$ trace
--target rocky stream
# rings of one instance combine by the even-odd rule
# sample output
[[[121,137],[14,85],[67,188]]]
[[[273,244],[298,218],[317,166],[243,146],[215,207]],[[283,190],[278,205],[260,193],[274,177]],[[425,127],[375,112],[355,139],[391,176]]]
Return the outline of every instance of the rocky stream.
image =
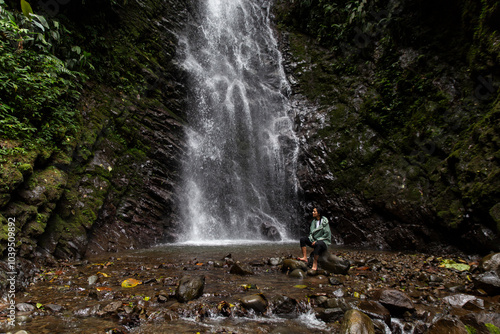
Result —
[[[299,250],[297,243],[265,243],[222,246],[166,245],[149,249],[107,254],[75,262],[61,260],[39,270],[27,287],[18,293],[16,299],[16,327],[7,327],[8,305],[1,305],[0,324],[3,333],[306,333],[498,333],[500,325],[500,253],[484,257],[460,254],[401,253],[333,248],[320,259],[320,268],[314,273],[302,262],[295,260]]]

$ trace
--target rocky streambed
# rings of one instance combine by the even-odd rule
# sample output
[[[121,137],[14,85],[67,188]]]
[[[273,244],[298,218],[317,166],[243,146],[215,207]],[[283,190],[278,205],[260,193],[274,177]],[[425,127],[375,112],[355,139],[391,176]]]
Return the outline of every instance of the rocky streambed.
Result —
[[[16,296],[16,327],[7,327],[7,305],[2,301],[0,316],[0,333],[258,333],[498,333],[500,326],[500,254],[491,255],[484,260],[476,256],[378,252],[331,248],[321,263],[322,269],[312,273],[302,262],[294,260],[300,251],[296,243],[268,243],[227,246],[168,245],[141,251],[107,254],[77,262],[60,261],[38,271],[33,282]]]

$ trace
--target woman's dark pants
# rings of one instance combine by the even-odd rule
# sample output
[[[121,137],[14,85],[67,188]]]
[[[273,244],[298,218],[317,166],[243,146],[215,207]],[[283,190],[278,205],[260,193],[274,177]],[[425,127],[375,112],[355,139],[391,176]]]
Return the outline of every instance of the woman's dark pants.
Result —
[[[324,241],[316,241],[314,247],[308,237],[302,237],[300,240],[300,248],[308,246],[313,248],[313,250],[312,255],[316,256],[317,254],[318,256],[321,254],[325,251],[327,250],[327,246]]]

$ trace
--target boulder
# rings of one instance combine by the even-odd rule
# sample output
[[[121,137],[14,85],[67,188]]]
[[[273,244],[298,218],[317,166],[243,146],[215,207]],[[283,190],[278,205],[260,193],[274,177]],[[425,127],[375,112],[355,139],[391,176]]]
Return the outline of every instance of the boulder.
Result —
[[[388,309],[384,307],[381,303],[374,301],[361,301],[357,306],[358,309],[369,316],[373,319],[377,319],[381,320],[390,326],[391,322],[391,315]]]
[[[346,275],[350,267],[350,261],[346,260],[334,255],[327,251],[320,255],[318,259],[318,263],[321,268],[333,274],[339,274]]]
[[[297,278],[301,279],[306,277],[306,273],[301,269],[294,269],[289,275],[289,277]]]
[[[400,316],[407,311],[414,311],[414,305],[412,301],[409,296],[402,292],[398,290],[392,289],[385,289],[381,290],[377,290],[374,295],[375,299],[388,309],[391,314],[395,316]]]
[[[451,306],[463,308],[470,308],[474,306],[475,305],[480,309],[484,309],[484,301],[472,295],[464,294],[454,294],[456,295],[447,296],[442,299],[445,302],[451,305]]]
[[[175,295],[178,301],[182,303],[195,299],[201,296],[203,293],[205,282],[205,276],[199,276],[193,277],[185,276],[180,279]]]
[[[486,256],[481,260],[479,268],[482,272],[495,272],[499,277],[500,275],[500,253],[493,253]]]
[[[248,267],[242,264],[236,263],[231,267],[230,272],[232,274],[244,276],[247,275],[253,275],[254,273],[251,268]]]
[[[469,334],[464,324],[460,320],[453,318],[449,317],[441,318],[432,324],[427,331],[426,334]]]
[[[276,227],[265,223],[261,223],[260,230],[263,237],[268,240],[273,241],[278,241],[282,240],[282,239],[281,235]]]
[[[490,295],[496,295],[500,294],[500,278],[498,274],[494,271],[490,271],[475,276],[473,277],[474,287],[477,289],[481,289]]]
[[[342,323],[340,331],[341,334],[374,334],[375,332],[373,323],[371,319],[367,315],[362,312],[357,310],[351,309],[345,313]]]
[[[291,259],[285,259],[283,262],[281,270],[284,272],[290,271],[291,272],[296,269],[302,269],[305,273],[308,269],[307,265],[302,261]]]
[[[258,313],[264,313],[266,310],[268,306],[268,302],[266,298],[265,298],[263,294],[255,294],[253,295],[245,296],[240,300],[242,305],[245,309],[249,309],[253,310]]]

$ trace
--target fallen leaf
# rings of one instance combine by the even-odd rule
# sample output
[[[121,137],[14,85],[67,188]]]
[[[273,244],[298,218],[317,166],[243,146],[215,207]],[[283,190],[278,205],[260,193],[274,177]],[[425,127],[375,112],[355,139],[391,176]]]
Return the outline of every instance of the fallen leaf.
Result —
[[[97,291],[112,291],[112,289],[108,287],[97,287],[97,289],[96,287]]]
[[[295,285],[294,288],[297,288],[302,289],[307,288],[307,285]]]
[[[121,286],[125,288],[129,288],[134,287],[140,284],[142,284],[142,282],[132,278],[130,278],[125,280],[124,280],[121,285]]]

